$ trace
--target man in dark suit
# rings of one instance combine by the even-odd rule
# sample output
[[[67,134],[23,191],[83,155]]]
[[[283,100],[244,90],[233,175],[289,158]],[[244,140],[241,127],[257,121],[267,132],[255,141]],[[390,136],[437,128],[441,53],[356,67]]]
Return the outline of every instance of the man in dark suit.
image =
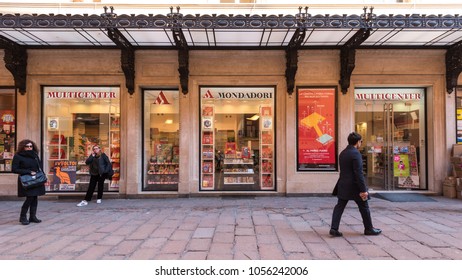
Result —
[[[358,206],[359,210],[361,214],[365,230],[364,231],[364,235],[379,235],[382,231],[373,227],[368,202],[369,195],[362,169],[363,167],[362,156],[358,150],[362,143],[362,136],[355,132],[351,132],[348,137],[348,146],[339,154],[340,176],[334,190],[333,194],[337,195],[338,201],[333,211],[331,227],[329,234],[335,237],[338,237],[343,235],[338,229],[343,212],[349,200],[354,200]]]

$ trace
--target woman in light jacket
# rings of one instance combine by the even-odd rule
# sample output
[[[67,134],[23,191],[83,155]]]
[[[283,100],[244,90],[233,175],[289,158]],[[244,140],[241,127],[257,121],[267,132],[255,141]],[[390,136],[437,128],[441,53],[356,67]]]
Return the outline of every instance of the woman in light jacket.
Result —
[[[12,165],[12,172],[21,175],[28,174],[35,175],[37,171],[42,169],[43,165],[39,158],[37,145],[31,140],[26,139],[19,142],[17,150],[13,158]],[[37,218],[38,196],[45,195],[45,184],[28,190],[24,189],[18,175],[18,197],[26,197],[26,199],[22,206],[20,216],[19,222],[24,225],[28,225],[30,222],[35,223],[40,223],[41,220]],[[27,219],[27,213],[30,209],[29,219]]]

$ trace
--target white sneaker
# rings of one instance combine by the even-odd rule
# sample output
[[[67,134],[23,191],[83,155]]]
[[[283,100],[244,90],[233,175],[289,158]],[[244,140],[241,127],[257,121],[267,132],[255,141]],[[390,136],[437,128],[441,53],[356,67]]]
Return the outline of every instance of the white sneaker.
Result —
[[[99,204],[103,203],[102,202],[102,200],[101,199],[97,199],[96,203]]]
[[[82,200],[81,202],[77,204],[78,207],[87,206],[88,204],[89,203],[85,200]]]

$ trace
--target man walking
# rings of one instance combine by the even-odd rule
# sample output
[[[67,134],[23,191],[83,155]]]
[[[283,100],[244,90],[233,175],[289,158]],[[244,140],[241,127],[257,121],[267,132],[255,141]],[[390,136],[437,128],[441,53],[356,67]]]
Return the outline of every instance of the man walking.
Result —
[[[333,195],[337,195],[338,201],[333,211],[331,227],[329,234],[335,237],[338,237],[343,235],[339,230],[340,221],[345,208],[349,200],[354,200],[358,206],[363,222],[365,228],[364,233],[366,235],[379,235],[382,231],[373,227],[368,202],[369,195],[362,169],[363,165],[361,154],[358,150],[362,143],[362,136],[355,132],[351,132],[348,137],[348,146],[339,154],[340,176],[334,190]]]

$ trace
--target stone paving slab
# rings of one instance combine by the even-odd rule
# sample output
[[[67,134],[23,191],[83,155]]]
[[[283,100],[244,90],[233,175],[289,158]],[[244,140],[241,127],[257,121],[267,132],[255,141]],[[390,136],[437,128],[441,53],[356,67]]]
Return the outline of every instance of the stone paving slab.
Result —
[[[345,236],[338,238],[329,236],[331,214],[336,201],[334,197],[270,197],[266,196],[241,199],[219,198],[107,199],[101,204],[91,203],[85,207],[75,207],[78,201],[66,200],[39,199],[38,216],[44,222],[23,226],[18,221],[22,200],[10,201],[0,201],[0,259],[5,260],[98,260],[228,260],[232,259],[243,260],[416,260],[462,260],[462,200],[433,197],[437,202],[391,202],[375,198],[370,203],[374,225],[384,231],[381,236],[364,236],[360,215],[354,203],[350,203],[345,210],[340,227]]]

